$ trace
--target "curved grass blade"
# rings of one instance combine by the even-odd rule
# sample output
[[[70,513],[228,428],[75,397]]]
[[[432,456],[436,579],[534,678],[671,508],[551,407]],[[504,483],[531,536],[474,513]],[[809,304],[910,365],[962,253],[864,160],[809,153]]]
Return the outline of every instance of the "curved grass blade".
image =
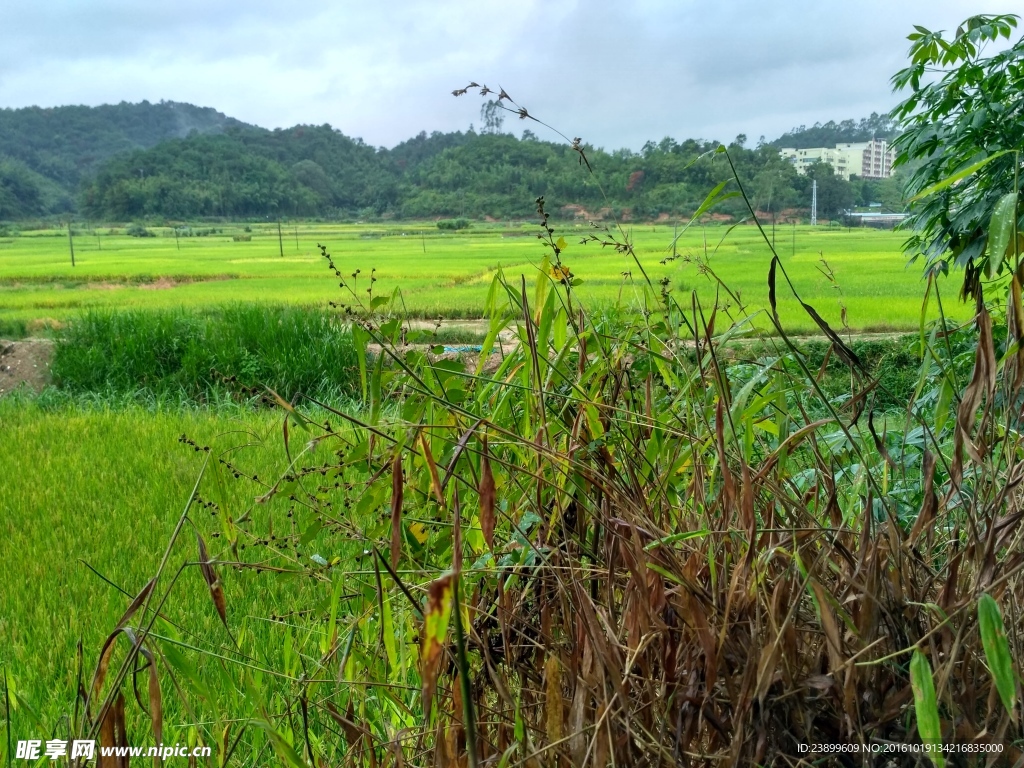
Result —
[[[1011,657],[1000,610],[994,598],[984,593],[979,600],[978,609],[979,628],[986,660],[1001,700],[1011,718],[1015,721],[1016,687]]]

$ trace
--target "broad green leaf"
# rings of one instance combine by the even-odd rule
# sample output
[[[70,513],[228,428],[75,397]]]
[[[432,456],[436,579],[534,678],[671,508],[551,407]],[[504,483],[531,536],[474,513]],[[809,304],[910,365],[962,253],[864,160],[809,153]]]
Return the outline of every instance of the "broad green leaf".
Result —
[[[1004,260],[1015,229],[1017,193],[1011,192],[1000,197],[993,210],[988,237],[987,248],[988,257],[987,262],[987,274],[990,279],[998,275]]]
[[[502,314],[495,313],[490,319],[488,332],[481,347],[481,351],[479,355],[476,370],[476,376],[480,376],[501,330],[505,324]]]
[[[1013,150],[1003,150],[989,156],[984,159],[965,168],[935,184],[928,187],[918,193],[908,201],[912,203],[948,188],[960,181],[972,175],[991,162],[1000,157],[1007,154]]]
[[[394,318],[380,325],[380,335],[384,338],[394,342],[397,340],[398,333],[401,328],[401,322],[399,318]]]
[[[567,336],[567,317],[565,308],[560,306],[557,312],[553,323],[552,334],[553,345],[557,351],[561,352],[565,344]]]
[[[673,534],[661,538],[648,544],[644,548],[645,551],[650,551],[660,546],[666,545],[695,538],[699,538],[708,535],[709,529],[700,529],[696,530]]]
[[[941,731],[931,667],[927,658],[919,649],[915,649],[910,664],[910,675],[913,692],[918,733],[923,744],[931,746],[934,750],[927,753],[936,768],[944,768],[945,764],[941,749],[942,742]]]
[[[547,371],[548,349],[548,343],[556,310],[555,303],[556,296],[554,292],[549,292],[541,309],[539,317],[538,329],[536,337],[537,341],[538,353],[541,369],[538,373],[538,377],[543,377]]]
[[[549,276],[551,268],[551,263],[547,254],[545,254],[540,265],[536,283],[533,303],[534,319],[534,323],[539,323],[540,315],[546,299],[549,283]]]
[[[1012,661],[1000,611],[996,601],[989,594],[983,594],[979,601],[978,610],[979,626],[983,647],[987,662],[1001,700],[1011,718],[1015,719],[1016,688]]]
[[[300,539],[300,545],[305,546],[313,540],[323,527],[322,523],[318,520],[314,520],[306,529],[303,533]]]

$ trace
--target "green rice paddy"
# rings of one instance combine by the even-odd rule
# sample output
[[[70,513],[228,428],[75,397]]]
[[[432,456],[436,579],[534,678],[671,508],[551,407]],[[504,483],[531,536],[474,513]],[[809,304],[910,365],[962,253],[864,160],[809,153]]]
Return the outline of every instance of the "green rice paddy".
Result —
[[[545,252],[534,224],[478,224],[466,232],[443,233],[430,223],[365,225],[284,224],[279,241],[276,224],[225,225],[206,237],[175,237],[171,228],[150,228],[156,237],[130,237],[118,228],[80,229],[74,238],[76,265],[71,267],[67,230],[29,232],[0,239],[0,333],[23,335],[65,321],[87,308],[192,308],[201,310],[236,302],[317,305],[352,299],[328,270],[317,245],[325,245],[357,295],[366,299],[372,269],[374,297],[399,289],[408,312],[423,317],[481,317],[488,285],[500,268],[512,279],[524,273],[532,277]],[[919,265],[909,265],[902,251],[903,234],[884,231],[786,225],[775,230],[776,249],[802,297],[832,323],[842,325],[842,305],[849,325],[853,330],[911,330],[919,324],[923,284]],[[698,262],[709,265],[753,314],[767,305],[767,274],[772,251],[754,226],[693,226],[680,237],[672,260],[673,225],[645,224],[626,228],[643,269],[654,283],[668,277],[670,287],[688,306],[692,289],[706,305],[714,300],[717,284]],[[641,271],[631,257],[596,243],[578,244],[588,234],[607,235],[586,222],[555,225],[568,244],[562,259],[582,281],[577,290],[584,302],[601,303],[640,295]],[[780,290],[783,323],[794,330],[812,329],[803,311]],[[952,300],[946,302],[947,312],[964,314]]]

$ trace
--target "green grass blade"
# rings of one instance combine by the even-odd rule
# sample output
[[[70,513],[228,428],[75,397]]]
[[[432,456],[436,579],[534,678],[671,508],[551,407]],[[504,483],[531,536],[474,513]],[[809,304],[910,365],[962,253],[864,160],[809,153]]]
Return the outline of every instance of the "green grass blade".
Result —
[[[913,691],[918,732],[923,743],[934,748],[928,754],[936,768],[944,768],[945,764],[941,751],[942,739],[937,707],[937,702],[930,664],[926,656],[919,650],[915,648],[910,665],[910,674]]]
[[[1008,713],[1015,721],[1016,688],[1011,657],[1000,610],[995,600],[988,593],[980,597],[978,608],[979,627],[986,660],[1001,700]]]

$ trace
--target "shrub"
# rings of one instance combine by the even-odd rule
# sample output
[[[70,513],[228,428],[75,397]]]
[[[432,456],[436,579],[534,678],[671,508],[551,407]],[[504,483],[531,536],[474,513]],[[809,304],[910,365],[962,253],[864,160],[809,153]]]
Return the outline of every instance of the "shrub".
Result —
[[[149,237],[155,237],[154,233],[143,226],[134,222],[125,229],[125,234],[129,236],[142,238]]]
[[[468,229],[471,225],[468,219],[463,218],[440,220],[436,223],[439,230],[456,231],[466,229]]]
[[[250,242],[252,239],[251,235],[247,234],[236,234],[232,236],[232,240],[236,242]]]

